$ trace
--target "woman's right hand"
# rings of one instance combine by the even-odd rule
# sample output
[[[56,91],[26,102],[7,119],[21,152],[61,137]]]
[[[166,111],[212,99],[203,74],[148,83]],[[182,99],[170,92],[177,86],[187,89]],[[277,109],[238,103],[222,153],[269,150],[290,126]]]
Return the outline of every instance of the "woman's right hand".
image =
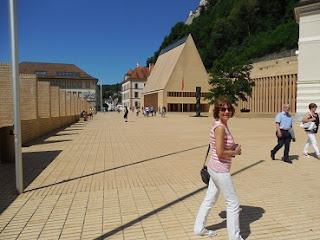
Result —
[[[235,155],[241,155],[241,150],[242,152],[241,148],[241,144],[240,146],[239,144],[235,150]]]

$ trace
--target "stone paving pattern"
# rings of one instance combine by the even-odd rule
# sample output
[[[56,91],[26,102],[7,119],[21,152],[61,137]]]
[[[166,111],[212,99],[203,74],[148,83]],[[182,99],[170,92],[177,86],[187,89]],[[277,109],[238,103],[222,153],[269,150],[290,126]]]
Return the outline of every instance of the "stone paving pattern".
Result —
[[[180,114],[168,114],[165,119],[159,116],[146,118],[129,113],[129,121],[125,124],[121,113],[98,113],[93,120],[86,122],[79,122],[33,142],[23,147],[24,176],[25,192],[18,196],[15,192],[15,173],[14,164],[0,164],[0,239],[153,239],[208,239],[193,235],[193,225],[199,207],[204,197],[206,188],[199,175],[209,142],[209,130],[214,120],[211,116],[198,118]],[[313,154],[310,158],[302,157],[302,150],[307,138],[303,130],[295,123],[297,142],[292,142],[290,154],[294,164],[288,164],[281,161],[283,149],[278,152],[275,161],[270,160],[270,151],[276,144],[274,119],[256,119],[234,118],[229,121],[229,126],[236,142],[242,145],[242,155],[234,159],[231,171],[241,205],[240,219],[242,236],[246,239],[301,239],[305,240],[320,239],[320,161]],[[213,239],[228,240],[225,215],[226,205],[222,195],[208,217],[208,226],[219,233]],[[320,144],[319,133],[317,139]]]

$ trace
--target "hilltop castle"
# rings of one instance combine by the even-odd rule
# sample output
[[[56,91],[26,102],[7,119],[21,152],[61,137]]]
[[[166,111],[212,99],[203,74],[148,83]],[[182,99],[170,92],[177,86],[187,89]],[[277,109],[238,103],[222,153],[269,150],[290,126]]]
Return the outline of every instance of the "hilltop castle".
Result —
[[[200,11],[201,7],[205,7],[207,3],[207,0],[200,0],[200,1],[199,5],[195,11],[190,10],[189,16],[188,17],[185,22],[185,24],[190,25],[192,23],[193,19],[199,16],[200,15]]]

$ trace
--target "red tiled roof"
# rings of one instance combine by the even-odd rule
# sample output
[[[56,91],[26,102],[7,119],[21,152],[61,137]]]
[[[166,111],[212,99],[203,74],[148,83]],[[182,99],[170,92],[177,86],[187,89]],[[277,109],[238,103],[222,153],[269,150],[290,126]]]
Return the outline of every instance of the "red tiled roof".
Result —
[[[126,82],[132,80],[148,80],[146,79],[150,76],[152,69],[153,71],[154,65],[153,63],[150,67],[150,69],[149,71],[149,67],[137,67],[133,70],[129,70],[126,74],[127,75],[124,75],[129,77],[124,81],[122,82]]]
[[[39,76],[37,77],[44,78],[69,78],[76,79],[74,78],[85,79],[92,79],[99,80],[91,76],[75,65],[73,64],[53,63],[31,62],[23,62],[19,64],[19,73],[24,74],[33,74],[37,71],[44,71],[48,73],[44,76]],[[57,72],[75,73],[79,73],[79,76],[57,76]]]

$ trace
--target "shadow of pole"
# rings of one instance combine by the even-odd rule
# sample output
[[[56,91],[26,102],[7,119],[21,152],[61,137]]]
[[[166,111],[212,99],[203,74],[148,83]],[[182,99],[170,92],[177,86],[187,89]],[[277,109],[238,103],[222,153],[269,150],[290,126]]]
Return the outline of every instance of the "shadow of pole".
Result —
[[[64,180],[59,182],[36,188],[24,191],[24,193],[37,190],[56,185],[61,184],[75,180],[83,178],[88,177],[102,173],[115,170],[126,167],[131,166],[145,162],[162,158],[172,155],[177,154],[184,152],[190,151],[195,149],[200,148],[207,146],[208,145],[202,145],[204,146],[200,146],[188,149],[170,153],[152,158],[143,160],[136,162],[116,167],[109,169],[104,170],[93,173],[78,177]]]
[[[24,188],[25,188],[36,179],[41,172],[61,153],[61,150],[54,150],[56,151],[33,152],[22,153],[24,172],[23,181],[24,179]],[[19,195],[16,190],[15,179],[15,163],[10,163],[8,164],[1,164],[0,167],[0,215]]]
[[[97,238],[94,239],[96,240],[103,238],[102,239],[109,237],[115,234],[120,231],[129,227],[159,212],[182,201],[206,189],[208,187],[206,186],[203,187],[198,189],[188,194],[169,203],[165,205],[147,213],[138,218],[127,223],[123,225],[108,232]],[[261,163],[265,161],[263,160],[261,160],[244,168],[230,175],[232,175],[233,176],[238,174]]]

